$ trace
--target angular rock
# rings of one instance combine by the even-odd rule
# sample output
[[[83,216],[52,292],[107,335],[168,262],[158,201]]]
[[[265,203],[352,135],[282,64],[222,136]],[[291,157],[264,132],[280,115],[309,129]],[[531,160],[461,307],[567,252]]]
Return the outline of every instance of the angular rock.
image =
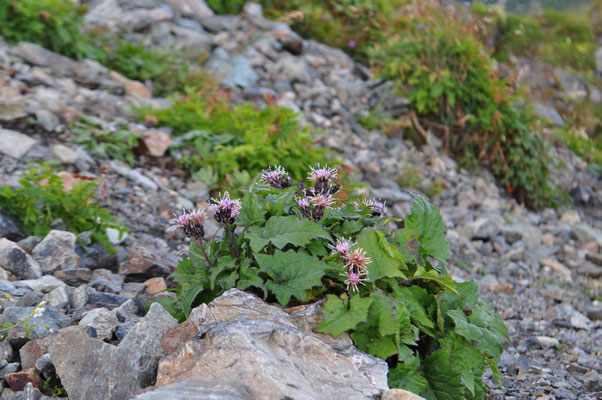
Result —
[[[21,365],[22,369],[30,368],[35,366],[36,362],[42,355],[46,350],[46,346],[42,345],[38,339],[34,339],[27,342],[19,351],[21,361]]]
[[[65,287],[66,285],[64,282],[51,275],[45,275],[37,279],[19,281],[15,283],[18,287],[22,287],[26,288],[43,293],[49,293],[59,287]]]
[[[148,279],[154,277],[166,277],[173,272],[177,264],[177,259],[169,254],[150,247],[145,247],[138,243],[135,243],[130,250],[129,259],[119,266],[119,274],[124,275],[128,281],[134,281],[143,282]]]
[[[79,268],[81,265],[81,260],[75,251],[76,235],[68,231],[52,230],[47,235],[32,251],[33,258],[39,263],[41,268],[44,273],[50,274],[59,269]]]
[[[46,49],[39,45],[27,42],[20,42],[17,46],[12,49],[12,53],[22,58],[29,63],[40,66],[50,68],[53,74],[60,76],[71,76],[75,74],[74,66],[75,62],[69,58]]]
[[[409,391],[402,389],[394,388],[384,392],[381,397],[381,400],[425,400],[424,398]]]
[[[78,161],[79,157],[78,153],[74,150],[67,146],[60,144],[58,144],[51,147],[51,154],[65,164],[74,164]]]
[[[26,385],[30,382],[36,389],[42,389],[43,385],[42,380],[36,370],[32,367],[21,371],[5,375],[4,379],[5,379],[11,390],[16,391],[23,391]]]
[[[149,156],[159,157],[163,156],[171,144],[171,138],[169,134],[165,132],[156,130],[149,130],[144,133],[144,136],[140,143],[140,150],[142,154],[151,155]]]
[[[300,55],[303,51],[303,39],[297,34],[293,31],[289,29],[276,29],[271,32],[273,36],[277,41],[281,43],[282,47],[289,52],[294,55]]]
[[[126,336],[117,347],[105,343],[98,339],[89,337],[81,327],[71,327],[52,337],[49,344],[49,354],[58,374],[70,397],[74,399],[99,400],[103,399],[112,400],[131,398],[140,390],[154,383],[158,358],[164,355],[160,345],[161,338],[164,333],[177,325],[177,321],[158,304],[154,302],[149,312]]]
[[[92,271],[87,268],[73,268],[69,269],[64,269],[58,270],[53,273],[53,276],[69,285],[78,286],[84,283],[88,283],[92,276]]]
[[[55,373],[55,369],[53,364],[48,353],[47,353],[40,356],[35,363],[36,370],[40,373],[43,378],[47,379],[51,377]]]
[[[544,258],[539,260],[540,265],[551,268],[554,272],[562,276],[567,282],[572,282],[572,277],[571,270],[557,260],[550,258]]]
[[[8,215],[0,214],[0,238],[5,238],[12,241],[18,241],[24,239],[25,235],[22,230],[22,227],[20,223],[17,219],[13,217]]]
[[[210,17],[214,16],[213,11],[206,4],[204,0],[167,0],[167,4],[177,13],[185,17],[188,17],[194,19],[198,19],[202,17]]]
[[[99,292],[95,291],[89,298],[88,304],[92,305],[96,307],[105,307],[111,309],[116,308],[127,301],[132,299],[131,297],[105,292]]]
[[[157,388],[155,390],[138,395],[132,400],[163,400],[167,399],[174,400],[246,400],[253,399],[244,386],[236,383],[207,382],[199,381],[193,382],[183,382]]]
[[[114,312],[110,311],[106,308],[97,308],[89,311],[79,323],[80,326],[84,327],[91,326],[96,330],[98,338],[102,340],[110,340],[117,328],[118,322],[117,318]]]
[[[96,290],[86,284],[84,284],[77,287],[72,291],[71,296],[71,308],[75,309],[83,307],[87,304],[91,296],[95,296]]]
[[[21,279],[32,279],[39,278],[42,274],[39,264],[28,254],[15,243],[5,238],[0,238],[0,267],[10,272]]]
[[[16,159],[21,159],[31,148],[36,142],[36,141],[28,136],[16,131],[0,128],[0,152]]]
[[[157,278],[151,278],[146,281],[144,281],[148,291],[151,295],[151,296],[163,291],[167,289],[167,286],[164,279],[160,277],[155,277]]]
[[[143,100],[152,98],[152,94],[148,88],[142,83],[138,81],[131,80],[127,78],[115,71],[111,71],[110,75],[112,79],[121,84],[126,94],[131,96],[137,99]]]
[[[213,51],[210,59],[207,62],[205,66],[210,73],[225,86],[230,87],[239,87],[244,88],[255,85],[259,77],[250,64],[247,58],[242,55],[231,55],[221,47],[219,47]]]
[[[562,117],[555,108],[547,106],[543,104],[536,102],[538,103],[534,103],[534,113],[539,116],[546,119],[551,123],[556,126],[563,126],[565,122]]]
[[[594,241],[601,245],[602,245],[602,231],[601,231],[586,224],[583,223],[573,226],[573,231],[577,238],[581,243],[585,243],[589,242]]]
[[[42,298],[47,302],[47,305],[55,307],[58,309],[63,309],[70,305],[70,298],[68,289],[64,286],[56,288]]]
[[[4,368],[12,358],[13,356],[13,349],[11,345],[8,341],[1,341],[0,344],[0,368]]]
[[[178,327],[168,330],[163,336],[161,342],[162,349],[163,349],[165,354],[169,355],[176,351],[182,344],[195,337],[198,332],[196,324],[190,319],[180,324]]]
[[[233,289],[210,304],[197,311],[195,320],[200,332],[206,332],[202,338],[185,343],[174,353],[160,361],[156,386],[160,387],[184,381],[236,382],[244,385],[250,394],[250,398],[331,398],[364,399],[379,396],[382,391],[388,389],[387,378],[388,367],[384,361],[361,352],[352,346],[344,348],[331,346],[318,335],[300,330],[282,309],[264,304],[255,296]],[[223,303],[235,305],[232,307],[221,307]],[[216,311],[214,317],[210,316],[212,311]]]
[[[106,292],[119,293],[123,286],[123,277],[108,270],[104,269],[98,269],[93,272],[89,284],[92,287],[98,291],[102,292]]]
[[[82,266],[91,269],[97,269],[99,268],[113,270],[117,268],[117,254],[113,253],[109,253],[107,249],[101,243],[97,242],[85,247],[85,250],[78,246],[76,248],[76,252],[80,255],[82,262]]]

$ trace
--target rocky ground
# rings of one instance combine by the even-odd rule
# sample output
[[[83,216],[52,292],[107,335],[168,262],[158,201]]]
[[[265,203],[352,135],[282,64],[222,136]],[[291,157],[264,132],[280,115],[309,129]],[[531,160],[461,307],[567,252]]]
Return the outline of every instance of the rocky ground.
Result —
[[[101,164],[109,170],[109,189],[104,204],[131,230],[125,239],[113,238],[118,252],[111,256],[98,244],[83,251],[75,235],[58,226],[44,238],[25,237],[15,220],[0,215],[0,291],[13,297],[2,304],[2,322],[15,322],[28,315],[41,300],[49,302],[46,312],[36,319],[28,341],[12,335],[0,343],[0,376],[5,387],[2,399],[39,399],[43,381],[58,375],[72,399],[124,399],[146,390],[136,399],[195,398],[237,399],[270,398],[334,398],[401,398],[399,393],[387,392],[385,363],[355,350],[347,338],[334,339],[310,332],[319,313],[314,305],[282,311],[243,293],[232,290],[209,305],[197,308],[182,326],[157,304],[144,316],[143,307],[151,295],[166,288],[165,279],[174,268],[185,241],[166,230],[172,212],[203,205],[210,197],[206,187],[172,172],[169,156],[139,155],[133,167],[113,161],[99,160],[73,143],[68,124],[81,112],[108,124],[120,121],[143,133],[151,146],[162,134],[138,122],[131,111],[133,105],[165,106],[167,100],[153,98],[148,84],[132,81],[92,61],[77,62],[26,42],[11,47],[0,40],[0,185],[14,186],[29,162],[59,160],[66,172],[98,177]],[[602,399],[602,305],[599,300],[602,269],[602,193],[600,181],[587,173],[585,163],[563,148],[554,150],[563,164],[554,177],[574,197],[575,205],[569,209],[531,211],[518,204],[497,187],[489,172],[464,170],[442,152],[441,143],[430,134],[426,145],[418,148],[397,136],[364,129],[357,121],[375,108],[391,117],[408,114],[408,100],[393,94],[391,83],[375,80],[367,68],[354,62],[340,50],[300,38],[285,25],[264,19],[259,6],[249,3],[240,16],[214,16],[201,0],[96,0],[86,18],[87,25],[105,24],[134,31],[147,45],[205,52],[209,56],[204,68],[224,86],[233,89],[233,100],[261,102],[263,92],[279,98],[277,103],[300,111],[303,122],[321,130],[319,142],[338,151],[347,165],[361,172],[371,194],[386,201],[389,214],[402,217],[410,211],[411,198],[403,176],[413,169],[420,178],[419,185],[441,209],[454,257],[449,269],[457,280],[477,279],[481,291],[506,323],[511,336],[499,365],[504,378],[499,386],[491,382],[491,398]],[[237,384],[183,383],[192,380],[211,381],[216,369],[227,365],[233,376],[214,378]],[[324,367],[342,380],[314,381]],[[287,362],[287,371],[298,371],[296,376],[283,376],[281,362]]]

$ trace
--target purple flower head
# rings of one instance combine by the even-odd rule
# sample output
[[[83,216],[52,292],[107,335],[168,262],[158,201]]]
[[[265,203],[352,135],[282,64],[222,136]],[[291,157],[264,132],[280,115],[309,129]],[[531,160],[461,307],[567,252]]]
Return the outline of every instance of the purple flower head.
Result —
[[[332,247],[334,252],[338,253],[345,256],[350,252],[353,245],[350,240],[347,240],[343,238],[343,240],[339,239],[337,239],[335,246]]]
[[[314,207],[323,209],[328,208],[334,204],[335,200],[333,196],[332,195],[324,194],[318,194],[316,195],[311,197],[311,203],[312,203]]]
[[[169,221],[172,225],[172,230],[181,229],[187,237],[198,240],[202,240],[204,236],[204,229],[203,225],[208,216],[207,215],[205,210],[199,210],[193,210],[189,212],[183,211],[182,215],[174,215],[174,218]]]
[[[322,167],[318,164],[317,168],[310,167],[311,171],[308,174],[308,179],[314,182],[319,183],[325,183],[337,178],[338,174],[337,170],[333,168],[328,168],[327,164]]]
[[[357,205],[360,207],[364,207],[369,208],[374,212],[380,214],[384,214],[386,210],[386,202],[387,201],[383,202],[374,198],[370,199],[365,199],[360,202],[362,203]]]
[[[309,208],[310,204],[309,199],[306,197],[295,197],[295,200],[300,208],[305,209]]]
[[[282,166],[274,166],[274,170],[270,167],[262,172],[261,177],[261,182],[265,183],[269,185],[274,188],[282,190],[291,186],[291,178]]]
[[[220,197],[214,198],[210,200],[212,204],[210,206],[214,216],[214,218],[218,223],[227,224],[233,224],[240,213],[241,208],[241,204],[239,200],[231,200],[228,192],[224,192]]]
[[[346,284],[346,289],[357,292],[359,291],[358,284],[365,285],[364,281],[368,280],[363,276],[367,276],[367,271],[363,270],[356,271],[352,269],[349,269],[346,274],[340,274],[347,278],[344,283]]]
[[[371,258],[367,257],[365,252],[362,248],[358,248],[347,254],[348,261],[347,266],[350,270],[354,269],[359,272],[360,271],[365,271],[367,268],[367,264],[371,264]]]
[[[354,48],[356,45],[356,41],[352,39],[348,39],[347,43],[350,48]]]

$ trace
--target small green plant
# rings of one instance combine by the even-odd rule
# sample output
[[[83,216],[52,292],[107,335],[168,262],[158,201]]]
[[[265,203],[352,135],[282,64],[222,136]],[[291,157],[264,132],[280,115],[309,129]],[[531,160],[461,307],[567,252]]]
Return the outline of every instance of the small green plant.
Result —
[[[60,0],[0,0],[0,34],[10,43],[15,43],[21,41],[27,41],[39,44],[51,50],[68,56],[81,57],[85,56],[88,51],[87,42],[80,32],[86,8],[70,1]]]
[[[573,128],[569,125],[558,128],[553,131],[555,137],[562,141],[567,147],[589,164],[597,165],[597,168],[602,168],[602,141],[590,138],[583,129],[577,129]]]
[[[14,188],[6,186],[0,187],[0,211],[5,214],[11,215],[20,220],[27,235],[34,235],[43,237],[49,232],[54,221],[60,219],[66,226],[69,231],[76,233],[91,231],[93,240],[101,243],[111,252],[115,251],[109,240],[105,230],[109,228],[116,229],[123,233],[128,229],[117,223],[109,210],[101,208],[95,200],[97,189],[103,190],[106,183],[105,178],[90,180],[82,180],[76,183],[70,191],[66,191],[60,176],[53,173],[49,165],[41,165],[24,172],[19,181],[22,187]]]
[[[91,32],[88,37],[91,44],[91,51],[90,56],[109,68],[118,72],[130,79],[141,81],[151,80],[153,85],[153,95],[158,96],[166,96],[175,92],[183,91],[185,87],[195,80],[202,78],[193,74],[190,66],[201,60],[201,54],[168,51],[149,48],[143,44],[133,42],[123,35],[108,35],[101,32]]]
[[[206,3],[215,13],[220,14],[239,14],[242,10],[247,1],[243,0],[208,0]]]
[[[125,162],[132,165],[134,161],[134,154],[133,150],[137,148],[142,134],[130,131],[128,127],[124,125],[114,124],[106,128],[103,127],[102,123],[84,115],[79,116],[80,121],[74,122],[71,128],[71,132],[76,135],[74,142],[82,145],[89,150],[95,155],[102,158],[111,158]]]
[[[29,334],[33,329],[31,322],[32,318],[34,318],[42,316],[46,302],[44,301],[38,304],[35,308],[33,308],[29,315],[23,319],[17,322],[13,323],[5,323],[0,319],[0,342],[6,339],[11,331],[19,330],[21,337],[28,338]],[[9,294],[5,293],[4,295],[8,301],[15,301]]]
[[[548,182],[549,166],[552,162],[542,138],[530,129],[534,121],[531,115],[517,110],[506,83],[498,78],[482,45],[469,26],[459,19],[448,15],[439,6],[422,5],[419,11],[428,17],[416,17],[411,27],[405,34],[392,37],[382,45],[374,47],[370,54],[378,63],[383,77],[394,80],[399,90],[405,93],[413,106],[422,117],[422,121],[441,133],[446,149],[465,163],[473,165],[477,163],[491,169],[501,185],[522,202],[534,207],[545,205],[558,205],[564,197]]]
[[[495,363],[502,353],[502,341],[508,340],[506,327],[488,304],[477,295],[477,286],[474,282],[456,283],[447,272],[445,266],[451,255],[443,222],[438,210],[418,195],[411,214],[405,217],[403,230],[386,231],[382,229],[394,219],[384,217],[385,205],[377,200],[340,201],[334,198],[340,188],[335,182],[337,170],[319,166],[308,173],[309,186],[304,181],[293,187],[291,177],[280,167],[263,171],[261,183],[253,185],[242,202],[231,199],[227,193],[211,201],[211,212],[224,231],[223,239],[206,239],[203,224],[208,216],[207,210],[196,210],[177,217],[171,222],[192,240],[189,256],[181,261],[172,276],[179,283],[175,297],[158,300],[179,320],[187,318],[192,307],[209,302],[230,288],[249,291],[269,301],[288,306],[324,300],[324,319],[316,330],[336,336],[348,331],[359,349],[386,360],[390,366],[389,385],[406,389],[430,398],[485,398],[487,389],[482,380],[484,369],[490,365],[496,379],[500,377]]]
[[[226,94],[209,85],[202,89],[188,88],[185,96],[172,99],[172,107],[160,110],[148,109],[141,110],[145,118],[151,117],[157,120],[159,125],[167,126],[173,129],[173,135],[182,136],[181,147],[185,154],[181,161],[198,178],[208,185],[219,183],[230,190],[247,187],[253,177],[260,173],[264,166],[277,164],[285,166],[291,173],[294,178],[301,178],[306,165],[325,161],[327,155],[325,150],[316,148],[310,136],[308,127],[300,128],[297,114],[288,108],[270,105],[258,110],[249,104],[231,106]]]
[[[59,397],[67,397],[67,393],[66,390],[62,384],[59,376],[55,373],[44,381],[42,389],[43,392],[49,395]]]

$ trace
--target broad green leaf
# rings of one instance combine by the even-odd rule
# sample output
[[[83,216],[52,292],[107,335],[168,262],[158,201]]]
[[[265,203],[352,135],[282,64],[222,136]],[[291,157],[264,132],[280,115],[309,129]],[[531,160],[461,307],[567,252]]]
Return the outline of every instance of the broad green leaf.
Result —
[[[370,295],[373,300],[369,310],[367,321],[359,323],[351,335],[356,345],[359,349],[368,353],[384,359],[396,353],[398,348],[394,336],[397,332],[397,327],[394,315],[395,311],[391,301],[378,291]]]
[[[342,228],[342,233],[341,231],[342,236],[347,237],[348,237],[356,233],[361,231],[363,229],[363,225],[361,221],[357,220],[348,220],[343,223]]]
[[[388,387],[405,389],[414,393],[420,393],[428,386],[428,382],[422,374],[420,363],[420,359],[416,356],[408,357],[403,363],[399,363],[396,368],[389,371],[388,378]]]
[[[266,282],[266,288],[275,294],[278,301],[283,306],[287,304],[292,296],[302,302],[306,301],[308,290],[315,286],[323,285],[321,281],[327,264],[312,256],[302,253],[298,253],[292,250],[285,251],[287,252],[276,251],[274,255],[256,254],[255,257],[262,271],[267,273],[270,277]]]
[[[447,348],[451,349],[450,363],[456,371],[460,371],[461,381],[466,387],[470,391],[471,395],[481,399],[486,389],[482,381],[482,377],[486,363],[486,359],[481,354],[471,343],[457,334],[450,332],[447,337],[440,341],[441,348]]]
[[[359,247],[365,250],[366,254],[370,257],[372,261],[368,266],[368,279],[373,282],[379,279],[387,277],[397,277],[406,278],[400,269],[406,269],[404,257],[398,252],[396,248],[388,243],[382,232],[373,230],[367,231],[365,230],[358,236],[357,243]]]
[[[404,305],[409,313],[410,317],[425,330],[426,333],[433,334],[431,329],[435,327],[434,323],[428,315],[425,307],[428,303],[424,301],[425,296],[430,296],[433,303],[434,301],[434,297],[429,295],[422,289],[418,287],[412,288],[400,287],[390,295],[393,297]]]
[[[257,274],[254,270],[243,264],[239,270],[240,278],[237,283],[236,287],[240,290],[244,290],[252,286],[259,288],[264,289],[263,285],[263,281]]]
[[[410,314],[407,308],[403,302],[397,301],[396,307],[397,309],[396,321],[397,323],[398,347],[401,348],[401,344],[416,345],[416,341],[418,338],[418,329],[411,324]]]
[[[323,256],[327,254],[328,252],[324,245],[318,241],[311,241],[306,247],[306,248],[312,255],[317,256]]]
[[[331,240],[329,233],[323,229],[320,225],[308,220],[300,220],[293,216],[279,217],[281,216],[274,216],[269,219],[264,227],[254,226],[250,227],[246,237],[250,240],[250,244],[253,251],[258,252],[270,243],[279,249],[281,249],[288,244],[299,246],[306,246],[311,240],[321,238]]]
[[[406,217],[404,221],[404,228],[396,231],[396,240],[403,249],[407,249],[412,246],[415,240],[419,248],[415,249],[418,256],[423,260],[428,256],[435,258],[445,263],[451,257],[451,251],[445,235],[445,228],[443,221],[437,208],[429,204],[424,198],[416,195],[411,214]]]
[[[465,313],[461,310],[452,310],[447,312],[447,315],[452,318],[455,324],[455,328],[454,331],[469,341],[474,342],[477,349],[484,353],[488,353],[497,359],[501,356],[503,349],[502,345],[496,334],[486,328],[481,327],[469,322]]]
[[[315,330],[322,333],[328,333],[335,337],[346,331],[353,329],[361,322],[367,321],[368,316],[368,310],[373,300],[371,297],[365,298],[361,298],[357,295],[353,295],[348,301],[344,301],[333,295],[328,295],[328,299],[323,308],[324,320]]]
[[[430,386],[420,395],[436,400],[464,399],[465,395],[465,388],[461,381],[461,374],[455,369],[451,363],[451,348],[444,348],[426,357],[423,362],[423,372]]]
[[[258,196],[254,193],[248,193],[242,201],[242,205],[239,217],[238,218],[238,224],[241,226],[249,226],[253,224],[264,220],[266,211],[259,203]]]
[[[450,275],[441,275],[437,270],[431,270],[427,271],[424,267],[419,267],[416,271],[413,277],[415,279],[420,279],[432,282],[436,284],[442,288],[448,291],[458,294],[458,292],[456,288],[456,284],[453,280]]]
[[[235,267],[235,258],[227,256],[225,257],[221,257],[218,261],[217,265],[213,269],[211,272],[210,281],[210,289],[213,290],[215,285],[216,280],[221,273],[225,271],[228,272]]]

